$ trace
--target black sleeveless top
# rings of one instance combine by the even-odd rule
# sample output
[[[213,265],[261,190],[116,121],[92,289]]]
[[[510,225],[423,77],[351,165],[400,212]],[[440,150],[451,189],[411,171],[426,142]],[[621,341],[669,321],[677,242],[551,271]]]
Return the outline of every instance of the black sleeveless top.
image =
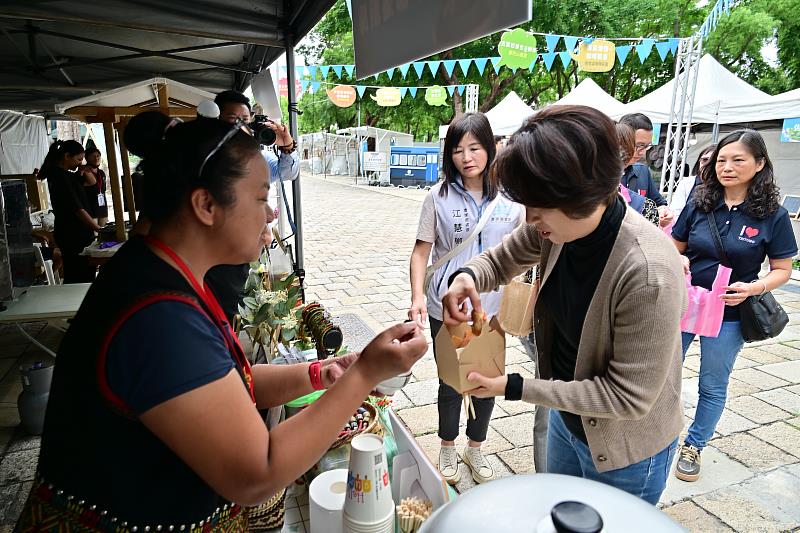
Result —
[[[132,526],[174,525],[200,523],[227,503],[176,455],[141,423],[114,394],[108,384],[105,373],[105,352],[112,338],[131,311],[158,301],[175,300],[195,306],[199,312],[212,316],[180,273],[154,254],[140,237],[127,242],[104,267],[90,289],[59,348],[47,410],[39,463],[39,475],[43,481],[88,504],[94,505]],[[236,367],[244,380],[243,371],[237,363]],[[231,336],[221,330],[220,336]]]

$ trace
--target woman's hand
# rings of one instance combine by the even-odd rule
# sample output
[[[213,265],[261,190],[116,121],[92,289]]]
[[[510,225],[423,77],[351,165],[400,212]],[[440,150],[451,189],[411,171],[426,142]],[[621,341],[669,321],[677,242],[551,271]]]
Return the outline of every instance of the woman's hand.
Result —
[[[358,367],[376,384],[391,377],[408,372],[416,361],[427,352],[427,342],[421,328],[414,322],[407,322],[390,327],[376,336],[363,350],[352,366]]]
[[[473,279],[469,274],[462,273],[455,277],[447,292],[443,297],[444,323],[448,325],[456,325],[467,322],[471,319],[467,306],[466,300],[469,299],[473,308],[479,315],[483,314],[480,298]]]
[[[506,375],[493,378],[488,378],[477,372],[471,372],[467,377],[468,380],[478,384],[479,386],[465,393],[481,398],[500,396],[504,396],[508,378]]]
[[[761,294],[761,288],[759,284],[736,282],[724,288],[729,292],[720,296],[727,306],[735,306],[741,304],[747,297]]]
[[[415,298],[412,302],[411,306],[408,312],[408,319],[415,322],[419,327],[424,328],[427,317],[427,312],[424,298],[419,299]]]
[[[680,257],[684,272],[684,274],[690,274],[690,262],[687,256],[681,255]]]
[[[674,213],[670,210],[668,206],[658,206],[657,208],[659,215],[659,226],[664,227],[668,226],[670,222],[674,219]]]
[[[321,378],[323,386],[327,389],[331,387],[359,357],[358,353],[353,352],[342,356],[329,358],[321,362]]]

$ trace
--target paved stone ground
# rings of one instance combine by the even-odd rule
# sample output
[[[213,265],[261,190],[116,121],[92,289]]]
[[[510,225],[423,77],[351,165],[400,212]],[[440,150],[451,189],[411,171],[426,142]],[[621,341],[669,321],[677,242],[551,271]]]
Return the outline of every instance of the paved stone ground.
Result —
[[[790,314],[791,323],[779,338],[747,345],[739,356],[732,376],[726,409],[715,436],[703,454],[703,475],[697,483],[685,483],[671,477],[661,503],[665,511],[691,531],[800,531],[800,284],[793,282],[775,294]],[[410,299],[408,263],[424,191],[352,186],[353,179],[308,177],[303,182],[305,259],[308,276],[308,298],[319,300],[335,314],[353,313],[376,331],[405,319]],[[15,400],[20,391],[18,366],[47,357],[10,327],[0,329],[0,519],[0,533],[10,531],[29,488],[38,454],[38,440],[22,436]],[[500,476],[532,472],[532,405],[498,399],[484,451]],[[430,350],[413,369],[414,380],[393,399],[397,411],[435,463],[438,454],[435,364]],[[698,345],[691,347],[684,366],[684,399],[687,423],[691,418],[697,395]],[[508,340],[507,371],[532,376],[532,365],[516,339]],[[303,531],[308,512],[306,496],[287,502],[287,531]],[[57,330],[33,323],[25,328],[48,346],[55,346],[61,337]],[[474,486],[464,465],[458,490],[462,492]]]

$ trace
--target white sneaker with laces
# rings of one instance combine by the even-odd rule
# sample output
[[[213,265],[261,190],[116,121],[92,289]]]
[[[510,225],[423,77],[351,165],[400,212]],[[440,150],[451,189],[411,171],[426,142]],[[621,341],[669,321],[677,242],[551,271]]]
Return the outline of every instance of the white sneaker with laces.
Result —
[[[455,485],[460,479],[460,474],[458,468],[458,454],[454,445],[447,446],[443,444],[440,449],[439,458],[439,470],[442,476],[448,484]]]
[[[495,479],[495,474],[491,466],[483,455],[479,447],[475,447],[465,446],[464,450],[461,456],[462,461],[471,469],[473,479],[478,483],[483,483]]]

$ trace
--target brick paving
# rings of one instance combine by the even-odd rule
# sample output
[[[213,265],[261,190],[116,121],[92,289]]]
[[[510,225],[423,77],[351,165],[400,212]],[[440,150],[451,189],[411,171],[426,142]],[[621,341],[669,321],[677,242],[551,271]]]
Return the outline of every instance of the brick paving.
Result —
[[[800,531],[800,284],[793,282],[775,293],[792,320],[781,336],[766,342],[748,344],[739,356],[731,379],[729,399],[716,433],[703,454],[703,475],[697,483],[685,483],[671,477],[660,505],[667,513],[691,531]],[[324,304],[335,314],[355,314],[375,331],[405,319],[410,297],[408,262],[416,232],[418,214],[426,191],[354,186],[352,178],[303,177],[305,260],[308,277],[307,298]],[[32,480],[39,440],[21,436],[15,400],[20,390],[18,369],[22,363],[47,357],[8,326],[0,329],[0,475],[0,533],[10,531]],[[532,449],[533,405],[498,399],[484,451],[500,476],[533,472]],[[435,463],[438,452],[436,397],[436,370],[430,350],[413,369],[414,380],[394,398],[394,407]],[[691,418],[697,399],[698,344],[691,347],[684,366],[683,393],[687,423]],[[517,339],[508,339],[507,371],[529,374],[533,367]],[[303,521],[308,519],[307,500],[300,497],[287,512],[287,531],[304,531]],[[50,347],[60,338],[57,331],[38,323],[25,328]],[[456,488],[463,493],[474,484],[463,464],[462,480]]]

